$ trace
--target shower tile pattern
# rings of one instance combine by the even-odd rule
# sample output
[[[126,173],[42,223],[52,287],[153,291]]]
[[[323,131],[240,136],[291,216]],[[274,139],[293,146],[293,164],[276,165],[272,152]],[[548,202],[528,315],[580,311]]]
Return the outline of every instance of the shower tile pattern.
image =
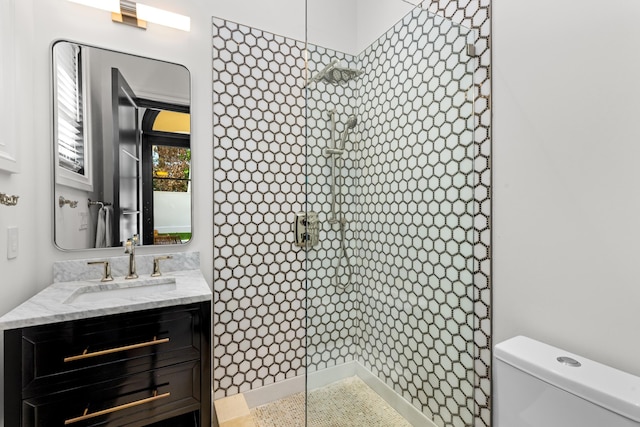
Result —
[[[214,347],[214,399],[231,395],[304,374],[305,330],[304,252],[292,244],[292,212],[302,211],[305,199],[303,166],[305,162],[304,148],[305,102],[303,94],[304,76],[304,43],[221,19],[213,18],[214,231],[214,305],[213,309]]]
[[[331,130],[330,111],[335,111],[336,131],[335,140],[339,139],[349,116],[357,113],[357,80],[352,80],[343,84],[310,83],[307,92],[307,154],[306,162],[307,184],[307,210],[318,212],[320,224],[320,243],[307,253],[307,305],[308,309],[307,354],[308,367],[311,372],[344,363],[353,360],[357,353],[358,329],[360,302],[353,294],[353,283],[342,289],[333,285],[336,278],[341,285],[348,285],[348,271],[345,258],[339,268],[336,254],[339,250],[339,226],[330,224],[331,212],[331,164],[335,161],[337,166],[336,205],[336,218],[343,217],[347,220],[345,238],[355,280],[357,272],[356,255],[352,242],[356,242],[358,223],[355,216],[358,203],[359,164],[358,159],[357,127],[348,136],[342,156],[327,156],[324,150],[330,146]],[[308,45],[308,64],[310,76],[316,75],[334,59],[339,59],[341,67],[358,68],[357,57],[317,46]]]
[[[474,145],[464,145],[462,151],[453,149],[445,136],[443,147],[434,139],[432,146],[437,154],[421,159],[419,152],[402,153],[398,146],[385,155],[372,147],[358,146],[359,138],[352,134],[350,142],[357,145],[341,159],[343,186],[342,210],[349,222],[347,236],[350,250],[359,255],[354,288],[341,293],[331,287],[337,244],[336,228],[325,224],[329,205],[329,158],[321,153],[330,135],[326,110],[337,107],[338,130],[359,104],[374,96],[351,85],[309,91],[308,170],[304,170],[304,43],[214,18],[214,383],[215,399],[304,374],[304,269],[308,267],[310,320],[308,338],[310,371],[357,358],[406,397],[419,396],[411,402],[419,408],[443,414],[437,423],[449,426],[475,417],[475,427],[490,426],[490,149],[489,0],[434,1],[422,3],[430,11],[475,29],[474,81],[477,92],[472,119],[462,108],[445,108],[430,119],[451,111],[474,126]],[[398,26],[357,58],[309,45],[311,73],[338,56],[345,64],[372,69],[385,56],[390,62],[401,58],[408,29]],[[321,212],[321,244],[308,254],[306,267],[304,252],[291,246],[290,214],[304,208],[306,190],[309,194],[309,208]],[[395,136],[380,119],[388,112],[374,109],[377,115],[359,110],[362,137],[376,137],[377,131],[364,129],[363,122],[382,130],[378,142],[390,144]],[[416,290],[403,281],[390,288],[400,271],[420,278],[427,268],[434,270],[426,288]],[[424,218],[416,218],[417,202],[428,210],[435,201],[448,213],[428,224]],[[414,253],[409,242],[423,231],[433,238],[431,249]],[[404,228],[393,220],[401,207],[425,228]],[[370,250],[377,246],[405,258],[396,264]],[[420,83],[406,74],[401,83],[421,97]],[[371,161],[375,157],[390,161],[381,178]],[[388,341],[390,321],[402,333],[399,340]],[[431,332],[420,338],[410,331],[403,332],[406,325]],[[437,59],[447,69],[447,57],[461,49],[447,46],[447,54]],[[421,167],[435,173],[437,184],[418,173]],[[458,284],[473,281],[473,294],[464,293]],[[392,191],[387,200],[371,190],[375,187]],[[419,201],[404,200],[404,193],[423,193]],[[471,279],[457,268],[463,264],[474,272]],[[424,353],[436,363],[432,366],[422,366]],[[456,246],[462,258],[454,261],[451,246]],[[442,38],[443,25],[428,37]],[[393,100],[390,92],[388,102],[414,102],[414,98]],[[450,353],[444,345],[460,349],[462,356]],[[469,387],[475,387],[475,405],[469,399]],[[444,323],[454,333],[435,330]],[[463,189],[475,184],[473,198]],[[471,313],[470,303],[476,311],[461,322],[462,313]],[[472,258],[465,242],[474,242]],[[461,161],[457,169],[451,166],[453,157]],[[425,392],[434,394],[425,406]],[[443,134],[457,135],[453,126]],[[446,29],[446,37],[461,35]],[[422,265],[410,262],[415,254]],[[359,292],[358,298],[349,298],[350,292]],[[474,362],[476,372],[465,371]],[[398,173],[409,167],[411,174]],[[305,189],[304,174],[310,179]],[[465,345],[460,339],[474,339]],[[436,225],[443,219],[447,227]],[[474,216],[470,227],[468,215]]]
[[[472,316],[474,307],[473,276],[473,219],[474,215],[473,192],[474,125],[473,104],[466,96],[473,85],[473,59],[466,54],[467,43],[473,42],[471,31],[417,8],[359,55],[359,67],[365,71],[359,82],[360,148],[358,152],[360,175],[356,219],[361,228],[356,239],[358,254],[358,300],[362,302],[358,361],[441,426],[461,427],[473,424],[474,361]]]
[[[474,131],[475,148],[474,165],[474,209],[475,213],[474,220],[474,278],[475,306],[472,322],[474,326],[475,376],[475,427],[489,427],[491,423],[491,372],[492,350],[491,323],[491,190],[492,183],[491,168],[491,23],[491,0],[426,0],[421,5],[431,12],[447,18],[458,24],[474,29],[476,39],[474,44],[476,56],[474,75],[475,92],[474,109],[475,122]]]

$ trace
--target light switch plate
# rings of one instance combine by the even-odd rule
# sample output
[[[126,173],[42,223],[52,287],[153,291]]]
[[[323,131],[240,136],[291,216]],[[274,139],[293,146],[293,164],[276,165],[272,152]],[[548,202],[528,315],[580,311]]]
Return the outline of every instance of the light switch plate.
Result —
[[[83,231],[88,229],[88,219],[89,215],[88,212],[80,212],[79,214],[80,218],[80,222],[79,231]]]
[[[7,227],[7,259],[13,259],[18,257],[19,240],[18,227]]]

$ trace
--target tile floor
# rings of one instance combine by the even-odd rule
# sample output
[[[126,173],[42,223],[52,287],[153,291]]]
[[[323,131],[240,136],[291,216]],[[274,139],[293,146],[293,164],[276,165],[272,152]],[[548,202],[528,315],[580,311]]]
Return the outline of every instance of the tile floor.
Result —
[[[308,419],[308,427],[412,427],[409,423],[361,380],[356,377],[351,377],[313,391],[309,394]],[[251,409],[248,418],[245,411],[238,413],[237,417],[231,419],[236,424],[228,423],[221,423],[221,427],[305,427],[305,393],[298,393],[284,399]]]

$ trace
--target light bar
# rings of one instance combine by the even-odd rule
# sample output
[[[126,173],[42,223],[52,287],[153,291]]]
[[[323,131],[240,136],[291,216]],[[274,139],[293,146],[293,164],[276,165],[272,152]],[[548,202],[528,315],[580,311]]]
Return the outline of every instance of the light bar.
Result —
[[[186,16],[153,7],[139,3],[137,3],[136,6],[138,19],[162,25],[189,32],[190,30],[190,18]]]
[[[71,2],[83,5],[88,6],[107,11],[114,13],[120,13],[120,0],[68,0]]]
[[[184,31],[190,31],[190,17],[182,15],[128,0],[69,0],[69,1],[107,11],[112,12],[112,21],[135,26],[142,29],[146,29],[146,22],[150,22]]]

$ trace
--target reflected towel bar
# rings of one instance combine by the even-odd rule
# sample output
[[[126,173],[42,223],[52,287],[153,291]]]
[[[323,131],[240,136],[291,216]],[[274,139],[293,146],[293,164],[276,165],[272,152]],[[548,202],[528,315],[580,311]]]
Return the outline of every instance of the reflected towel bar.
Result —
[[[93,201],[90,199],[88,199],[88,207],[95,206],[100,206],[100,208],[102,208],[106,206],[111,206],[111,203],[100,201]]]

